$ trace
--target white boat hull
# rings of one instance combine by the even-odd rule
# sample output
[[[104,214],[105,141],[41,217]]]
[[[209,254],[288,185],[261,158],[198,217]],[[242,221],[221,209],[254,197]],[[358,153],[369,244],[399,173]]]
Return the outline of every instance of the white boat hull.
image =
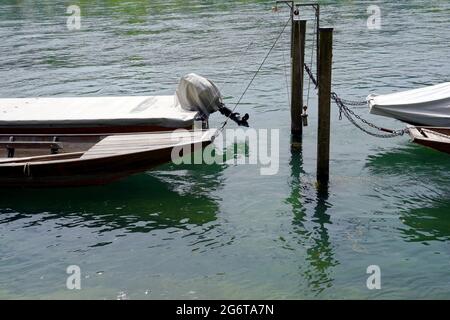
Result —
[[[157,131],[179,128],[192,128],[198,112],[185,110],[177,103],[174,96],[129,96],[127,97],[80,97],[0,99],[0,132],[17,134],[24,133],[107,133],[130,132]]]
[[[442,84],[385,95],[369,95],[367,99],[371,114],[379,115],[400,120],[404,122],[416,125],[443,127],[450,127],[450,82]]]
[[[196,121],[207,120],[208,116],[223,106],[222,97],[217,87],[209,80],[195,74],[188,74],[181,79],[175,94],[170,96],[123,96],[101,97],[49,97],[27,98],[0,98],[0,134],[112,134],[119,133],[163,131],[180,128],[193,128]]]

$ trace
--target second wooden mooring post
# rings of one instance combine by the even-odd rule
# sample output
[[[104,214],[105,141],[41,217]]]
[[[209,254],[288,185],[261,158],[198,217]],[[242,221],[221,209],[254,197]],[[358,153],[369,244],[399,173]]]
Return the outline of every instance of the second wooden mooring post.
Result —
[[[319,49],[319,63],[318,68],[319,72],[318,79],[319,84],[318,88],[319,92],[318,111],[318,135],[317,158],[317,179],[320,184],[327,184],[329,180],[329,164],[330,142],[330,119],[331,97],[332,64],[333,34],[333,28],[320,28],[319,33],[319,40],[320,44]]]
[[[301,116],[303,104],[303,90],[304,64],[305,44],[306,20],[293,20],[292,55],[292,81],[291,104],[291,133],[295,141],[301,139],[303,131],[302,120]]]

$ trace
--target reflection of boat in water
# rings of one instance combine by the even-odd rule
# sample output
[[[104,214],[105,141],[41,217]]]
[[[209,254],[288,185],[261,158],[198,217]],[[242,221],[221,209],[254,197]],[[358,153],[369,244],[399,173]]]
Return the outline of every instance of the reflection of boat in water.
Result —
[[[380,175],[386,175],[399,176],[404,175],[405,177],[421,179],[422,181],[431,179],[435,179],[439,177],[447,177],[447,172],[450,172],[450,163],[446,159],[446,155],[431,150],[426,148],[422,148],[414,145],[409,144],[404,146],[393,149],[390,148],[383,151],[378,151],[377,153],[369,155],[367,159],[366,166],[373,174]]]
[[[446,199],[433,199],[432,203],[420,206],[420,208],[414,208],[407,210],[401,211],[401,219],[403,224],[409,228],[403,231],[404,237],[407,241],[416,242],[439,241],[450,241],[450,221],[448,218],[448,209],[450,206],[450,202],[448,198]]]
[[[100,233],[115,230],[145,233],[155,230],[169,228],[184,228],[188,225],[201,225],[216,220],[216,213],[220,209],[213,191],[221,188],[223,166],[217,165],[204,166],[167,164],[162,166],[160,170],[153,171],[146,174],[136,175],[114,183],[106,185],[80,188],[24,189],[19,192],[13,189],[1,189],[0,205],[2,214],[0,223],[22,219],[26,222],[30,219],[40,224],[46,221],[67,221],[62,227],[72,228],[77,226],[98,227]],[[173,183],[168,173],[176,174],[177,184]]]
[[[0,186],[45,187],[90,185],[107,183],[135,173],[141,172],[172,160],[172,151],[177,148],[183,149],[188,146],[190,150],[198,146],[205,146],[211,143],[215,130],[208,130],[188,131],[184,130],[180,132],[129,134],[106,136],[91,135],[83,136],[22,136],[10,141],[3,137],[5,141],[1,142],[2,135],[0,138],[0,144],[6,147],[11,157],[0,159]],[[69,152],[47,155],[36,155],[14,158],[15,149],[24,148],[29,152],[44,147],[56,152],[64,148],[65,141],[69,146]]]
[[[389,216],[397,217],[400,224],[398,228],[404,241],[425,243],[433,241],[440,241],[444,242],[450,240],[450,221],[448,213],[450,206],[450,190],[448,182],[450,178],[450,164],[445,154],[434,152],[426,148],[422,148],[412,145],[408,145],[401,148],[380,152],[369,157],[366,165],[373,177],[379,176],[383,179],[373,181],[374,186],[371,196],[381,200],[382,206],[379,212],[384,212]]]

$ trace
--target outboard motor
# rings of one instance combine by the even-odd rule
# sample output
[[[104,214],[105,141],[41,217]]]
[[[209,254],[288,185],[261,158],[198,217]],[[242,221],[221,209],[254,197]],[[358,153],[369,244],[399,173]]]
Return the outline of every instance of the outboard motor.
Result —
[[[190,111],[197,111],[207,116],[217,111],[236,122],[239,125],[248,127],[247,121],[249,118],[248,113],[242,118],[239,113],[234,113],[224,105],[220,91],[212,81],[193,73],[191,73],[181,78],[180,82],[176,91],[176,99],[183,109]]]

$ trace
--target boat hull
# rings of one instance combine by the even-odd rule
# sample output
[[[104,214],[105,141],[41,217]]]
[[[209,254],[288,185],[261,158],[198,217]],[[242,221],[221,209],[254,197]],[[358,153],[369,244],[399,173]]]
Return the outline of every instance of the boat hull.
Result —
[[[409,133],[414,143],[445,153],[450,154],[450,128],[444,128],[422,127],[417,127],[409,126]]]
[[[129,132],[150,132],[192,127],[199,113],[198,111],[185,110],[177,103],[175,96],[118,96],[114,97],[49,97],[27,98],[0,98],[0,134],[109,134]]]
[[[99,185],[106,184],[136,173],[151,169],[170,160],[171,149],[146,152],[132,155],[124,155],[94,159],[88,159],[84,161],[69,161],[58,163],[44,163],[30,167],[29,173],[24,165],[4,168],[0,167],[0,187],[64,187],[94,185]]]
[[[192,151],[202,149],[212,142],[212,130],[207,130],[209,134],[190,142],[185,141],[190,138],[189,134],[181,137],[185,142],[177,143],[168,140],[168,133],[160,134],[113,136],[113,140],[108,143],[101,142],[84,153],[76,153],[72,159],[69,155],[62,154],[53,156],[43,156],[32,158],[16,159],[5,159],[0,162],[0,188],[21,187],[31,188],[54,187],[71,187],[95,185],[103,185],[123,178],[138,173],[148,170],[165,163],[171,162],[175,158],[172,154],[173,148],[179,148],[180,152],[176,153],[177,157],[183,156],[183,150]],[[117,144],[120,139],[125,139],[122,145]],[[135,145],[129,144],[134,141]]]
[[[450,127],[450,82],[432,86],[384,95],[369,95],[367,99],[371,114],[393,118],[413,125],[439,127]]]

